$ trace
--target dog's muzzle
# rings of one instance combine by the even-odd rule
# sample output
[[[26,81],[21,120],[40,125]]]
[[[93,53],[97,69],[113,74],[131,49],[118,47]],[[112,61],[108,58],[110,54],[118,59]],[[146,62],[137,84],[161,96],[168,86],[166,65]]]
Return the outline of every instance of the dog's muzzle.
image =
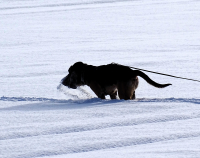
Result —
[[[69,88],[76,89],[77,87],[78,86],[72,84],[68,86]]]
[[[61,82],[64,86],[69,86],[69,76],[68,75],[62,79]]]
[[[75,82],[73,82],[75,81],[71,79],[71,75],[70,74],[68,75],[61,80],[61,82],[63,85],[68,87],[69,88],[76,89],[77,87]]]

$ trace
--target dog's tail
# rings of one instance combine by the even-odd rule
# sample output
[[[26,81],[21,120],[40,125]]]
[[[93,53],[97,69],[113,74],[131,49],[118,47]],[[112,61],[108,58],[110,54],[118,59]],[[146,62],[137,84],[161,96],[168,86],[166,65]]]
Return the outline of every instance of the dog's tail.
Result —
[[[157,83],[149,78],[146,74],[141,71],[137,70],[136,71],[135,69],[134,74],[136,74],[136,76],[140,76],[141,77],[145,80],[150,84],[153,86],[157,87],[158,88],[162,88],[166,87],[170,85],[173,85],[171,84],[161,84]]]

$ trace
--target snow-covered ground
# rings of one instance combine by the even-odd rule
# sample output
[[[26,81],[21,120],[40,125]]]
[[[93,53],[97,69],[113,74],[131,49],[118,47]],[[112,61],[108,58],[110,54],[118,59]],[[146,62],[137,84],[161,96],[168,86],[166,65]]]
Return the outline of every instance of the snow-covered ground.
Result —
[[[76,90],[72,90],[65,87],[57,88],[61,79],[65,76],[70,65],[78,61],[82,61],[86,63],[96,65],[107,64],[113,62],[188,78],[200,79],[200,1],[184,0],[168,0],[164,1],[152,0],[145,1],[113,0],[77,0],[69,1],[59,0],[44,1],[35,0],[31,1],[27,0],[1,0],[0,5],[0,88],[0,158],[19,158],[42,157],[62,158],[66,157],[75,158],[98,158],[102,157],[129,158],[136,157],[149,158],[164,157],[177,158],[181,157],[200,158],[200,83],[178,79],[147,73],[152,79],[160,83],[172,83],[172,86],[162,89],[152,87],[140,78],[140,85],[136,92],[137,99],[132,101],[116,100],[99,100],[88,87],[82,87]]]

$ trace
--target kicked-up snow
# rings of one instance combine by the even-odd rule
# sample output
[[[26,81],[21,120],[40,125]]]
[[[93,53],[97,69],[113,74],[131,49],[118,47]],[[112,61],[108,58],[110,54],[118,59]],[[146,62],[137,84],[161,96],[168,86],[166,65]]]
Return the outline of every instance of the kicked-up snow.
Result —
[[[200,43],[200,1],[180,0],[159,1],[155,0],[143,1],[99,0],[49,1],[29,0],[21,1],[0,1],[0,79],[0,158],[28,158],[32,157],[45,158],[81,158],[100,158],[104,157],[127,158],[163,158],[167,157],[174,158],[200,158],[200,83],[167,77],[150,73],[146,73],[150,78],[159,83],[169,83],[173,85],[163,89],[152,87],[141,78],[136,94],[136,100],[110,100],[108,96],[106,100],[98,99],[86,85],[75,90],[60,85],[61,79],[67,75],[69,66],[76,62],[80,61],[97,66],[113,62],[173,75],[200,80]]]

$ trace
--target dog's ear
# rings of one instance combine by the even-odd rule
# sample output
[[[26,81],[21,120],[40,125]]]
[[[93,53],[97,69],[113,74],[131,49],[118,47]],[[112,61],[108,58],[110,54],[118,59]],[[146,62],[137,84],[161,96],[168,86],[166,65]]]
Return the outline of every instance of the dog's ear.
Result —
[[[85,66],[86,65],[88,65],[81,62],[76,62],[75,64],[71,66],[68,70],[69,73],[72,73],[73,71],[77,72],[81,72]]]
[[[77,70],[81,70],[86,64],[85,64],[82,62],[77,62],[73,65],[73,69]]]
[[[68,70],[69,74],[70,73],[76,70],[80,67],[82,67],[80,66],[84,64],[81,62],[77,62],[75,63],[71,66],[70,67]]]
[[[77,67],[81,67],[85,64],[84,63],[79,61],[80,62],[77,62],[72,66]]]

